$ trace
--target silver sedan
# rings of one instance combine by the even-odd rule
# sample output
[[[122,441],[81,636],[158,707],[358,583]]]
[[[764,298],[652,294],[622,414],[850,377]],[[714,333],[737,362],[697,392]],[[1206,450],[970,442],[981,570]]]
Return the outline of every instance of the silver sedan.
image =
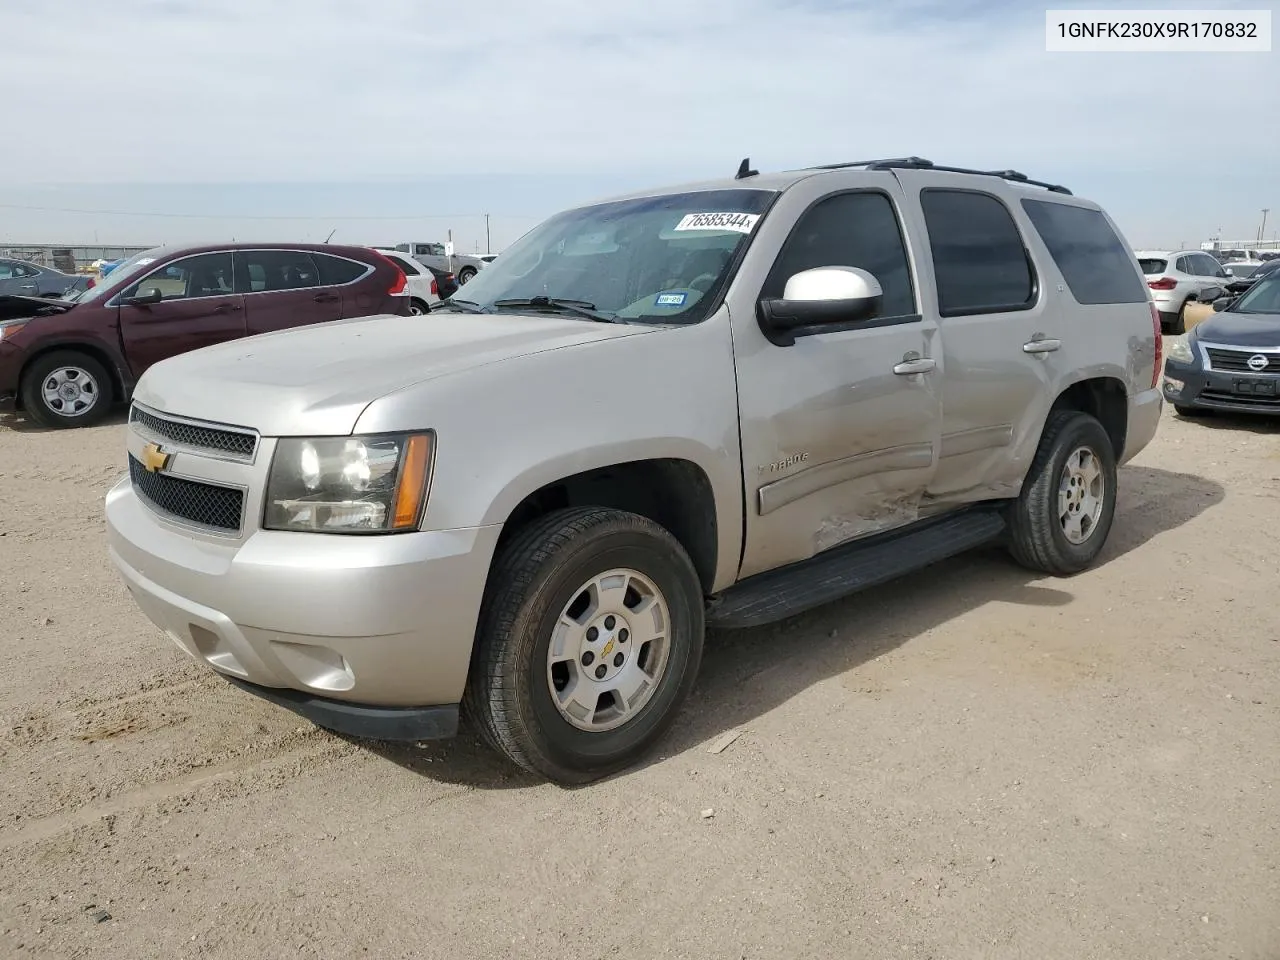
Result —
[[[53,268],[15,259],[0,259],[0,295],[11,295],[53,297],[61,297],[74,289],[83,289],[86,279],[76,275],[64,273]]]

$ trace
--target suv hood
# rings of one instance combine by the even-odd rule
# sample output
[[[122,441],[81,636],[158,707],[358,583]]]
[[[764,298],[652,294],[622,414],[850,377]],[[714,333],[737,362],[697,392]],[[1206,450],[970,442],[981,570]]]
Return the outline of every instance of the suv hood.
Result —
[[[202,420],[253,427],[266,436],[344,435],[350,433],[364,408],[377,398],[420,382],[520,356],[651,332],[652,327],[600,323],[569,317],[513,314],[487,315],[447,313],[412,317],[380,316],[346,320],[249,337],[195,350],[155,364],[143,375],[134,392],[134,399],[156,410]]]
[[[65,299],[14,295],[0,295],[0,322],[11,320],[33,318],[64,313],[73,308],[76,304]]]

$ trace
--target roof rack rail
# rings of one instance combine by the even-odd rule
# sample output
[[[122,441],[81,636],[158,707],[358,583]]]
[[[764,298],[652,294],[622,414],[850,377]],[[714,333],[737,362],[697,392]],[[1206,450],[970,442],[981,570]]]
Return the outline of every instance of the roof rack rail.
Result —
[[[810,169],[828,170],[843,169],[855,167],[865,167],[869,170],[915,169],[995,177],[1010,181],[1044,188],[1049,191],[1065,195],[1072,195],[1072,191],[1062,185],[1031,179],[1021,172],[1013,170],[993,171],[938,165],[926,159],[913,157],[872,160],[822,165]]]

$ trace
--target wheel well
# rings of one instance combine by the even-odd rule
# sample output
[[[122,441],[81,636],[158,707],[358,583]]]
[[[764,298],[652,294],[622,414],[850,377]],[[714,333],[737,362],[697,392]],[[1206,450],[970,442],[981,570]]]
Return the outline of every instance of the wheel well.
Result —
[[[19,387],[15,400],[16,409],[23,409],[22,386],[29,370],[40,358],[54,352],[79,352],[91,357],[103,365],[110,379],[113,395],[113,402],[121,402],[127,399],[126,390],[122,375],[113,358],[103,349],[94,345],[81,343],[60,343],[41,348],[25,362],[19,376]]]
[[[709,478],[697,464],[681,459],[657,459],[622,463],[584,472],[548,484],[523,499],[515,508],[506,521],[498,542],[499,550],[511,536],[535,519],[552,511],[569,507],[594,506],[623,510],[644,516],[664,527],[679,541],[691,558],[705,592],[710,592],[714,580],[717,557],[717,529],[714,498]]]
[[[1127,430],[1128,398],[1123,382],[1113,378],[1094,378],[1075,383],[1062,392],[1055,401],[1051,411],[1064,410],[1074,410],[1091,415],[1100,422],[1110,438],[1114,453],[1118,460],[1123,454]]]

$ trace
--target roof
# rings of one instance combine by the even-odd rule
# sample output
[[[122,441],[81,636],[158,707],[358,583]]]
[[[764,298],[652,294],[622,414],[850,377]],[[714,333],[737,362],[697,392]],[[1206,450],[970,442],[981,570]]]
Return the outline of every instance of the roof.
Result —
[[[162,245],[143,252],[153,252],[157,257],[177,254],[188,255],[209,252],[248,250],[296,250],[312,252],[326,252],[339,255],[367,257],[371,248],[363,245],[349,245],[314,243],[262,242],[232,242],[228,243],[209,243]]]
[[[1033,180],[1015,171],[987,171],[941,166],[915,157],[898,160],[869,161],[804,168],[796,170],[762,173],[751,171],[750,175],[665,185],[597,199],[585,205],[622,201],[675,193],[749,189],[781,192],[808,178],[840,172],[848,173],[905,170],[927,172],[962,183],[972,184],[975,177],[995,180],[1019,194],[1044,198],[1047,193],[1054,198],[1096,208],[1093,202],[1074,196],[1064,187]],[[748,171],[749,163],[744,159],[741,172]]]

